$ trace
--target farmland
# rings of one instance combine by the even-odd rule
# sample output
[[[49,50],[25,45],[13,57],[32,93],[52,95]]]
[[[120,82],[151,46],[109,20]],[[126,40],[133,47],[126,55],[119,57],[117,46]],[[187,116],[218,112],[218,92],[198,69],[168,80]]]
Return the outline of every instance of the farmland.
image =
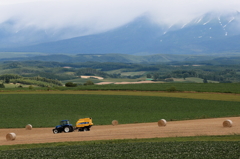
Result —
[[[209,83],[205,84],[201,83],[148,83],[146,84],[132,84],[116,85],[112,84],[106,85],[97,85],[81,86],[70,89],[73,90],[122,90],[151,91],[167,91],[172,87],[173,87],[178,91],[184,91],[203,92],[209,92],[228,93],[236,93],[240,94],[240,83]],[[68,90],[69,88],[58,87],[54,89],[64,90]]]
[[[9,159],[12,158],[49,158],[47,157],[56,158],[72,158],[81,156],[81,158],[145,158],[162,158],[166,159],[179,158],[207,158],[205,159],[214,158],[238,158],[240,149],[240,142],[198,142],[150,142],[128,143],[117,143],[113,144],[109,143],[103,144],[91,144],[83,146],[82,145],[72,146],[61,146],[46,148],[25,149],[21,150],[10,150],[1,152],[1,158]],[[87,153],[90,149],[92,153]]]
[[[2,122],[0,124],[0,128],[18,128],[23,126],[28,123],[32,124],[36,127],[51,127],[59,122],[60,119],[68,119],[71,121],[75,121],[79,118],[88,117],[93,117],[95,125],[105,125],[109,124],[111,120],[115,119],[119,120],[122,124],[152,122],[159,120],[159,118],[164,118],[167,120],[183,120],[220,117],[231,116],[239,116],[240,112],[239,101],[227,101],[209,100],[195,99],[181,98],[165,97],[153,96],[115,95],[67,94],[21,94],[1,94],[0,98],[1,102],[1,112],[3,112],[0,118]]]
[[[0,146],[1,158],[62,158],[71,158],[80,156],[84,158],[179,158],[235,158],[239,157],[239,150],[240,144],[238,124],[236,122],[233,128],[222,129],[221,123],[222,119],[216,123],[209,118],[229,117],[240,117],[239,95],[235,94],[196,93],[144,91],[87,91],[71,90],[59,91],[58,89],[49,91],[34,89],[5,90],[0,94],[1,106],[1,118],[0,128],[9,128],[1,130],[16,131],[18,136],[16,141],[9,142],[3,141],[13,146]],[[54,135],[51,131],[52,127],[58,124],[60,119],[69,119],[72,124],[75,124],[76,120],[83,117],[93,117],[94,128],[88,133],[82,133],[75,132],[71,133]],[[82,140],[87,139],[91,140],[93,134],[99,137],[103,137],[108,141],[88,141],[60,143],[52,144],[22,145],[13,145],[23,142],[36,141],[36,143],[43,142],[57,142],[60,138],[66,141]],[[206,135],[209,128],[214,130],[216,126],[215,133],[231,135],[225,139],[221,137],[214,141],[215,137],[211,137],[201,140],[201,135]],[[142,136],[147,134],[151,137],[164,135],[175,136],[174,138],[166,138],[162,140],[159,138],[130,140],[138,135]],[[168,120],[170,124],[164,130],[158,128],[155,122],[162,118]],[[22,128],[29,123],[33,125],[34,129],[26,136],[23,129],[22,135],[16,128]],[[204,122],[201,124],[190,124],[192,118],[195,123],[199,119],[210,120],[208,127]],[[185,131],[189,131],[190,136],[199,136],[181,140],[180,135]],[[122,132],[128,140],[107,140],[107,136],[115,138],[120,137]],[[116,127],[110,126],[112,119],[117,119],[121,124]],[[167,128],[171,129],[171,124],[178,130],[174,133]],[[189,123],[189,128],[181,127],[183,123]],[[146,126],[137,129],[142,123],[151,124]],[[195,125],[199,128],[190,129],[190,125]],[[31,133],[38,133],[38,136],[32,136]],[[230,87],[229,90],[233,91],[235,87]],[[126,133],[130,133],[132,136],[127,137]],[[92,149],[91,153],[83,153]],[[130,124],[126,129],[125,124]],[[172,85],[167,85],[166,88],[170,87]],[[110,130],[111,134],[106,135]],[[114,130],[119,134],[114,134]],[[206,130],[202,131],[205,126]],[[193,129],[195,131],[190,133]],[[46,137],[41,138],[42,135]]]

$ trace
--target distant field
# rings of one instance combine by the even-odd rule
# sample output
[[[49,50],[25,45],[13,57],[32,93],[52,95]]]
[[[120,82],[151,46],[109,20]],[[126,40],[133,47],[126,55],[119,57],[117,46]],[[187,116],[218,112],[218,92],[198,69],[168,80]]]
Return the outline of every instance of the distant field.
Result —
[[[47,55],[44,53],[35,53],[25,52],[27,53],[21,52],[6,52],[8,53],[4,52],[0,52],[0,58],[9,58],[24,57],[34,56],[41,55]]]
[[[205,118],[223,117],[232,116],[239,116],[240,108],[239,106],[240,102],[228,101],[208,100],[194,99],[151,96],[111,95],[95,95],[73,94],[25,94],[22,93],[18,94],[1,94],[0,98],[1,102],[1,112],[0,121],[1,119],[0,128],[16,128],[23,127],[27,124],[32,124],[36,127],[51,127],[59,123],[60,120],[65,119],[69,119],[74,124],[78,118],[88,117],[92,117],[95,125],[110,125],[112,120],[117,119],[121,124],[130,123],[134,123],[155,122],[162,118],[169,120],[181,120]]]
[[[87,81],[90,80],[95,83],[98,83],[103,81],[104,80],[100,80],[93,78],[75,78],[77,79],[65,80],[61,82],[64,84],[68,82],[71,82],[79,84],[83,84]]]
[[[142,75],[146,72],[145,71],[141,71],[139,72],[122,72],[121,75],[124,76],[131,76],[138,75]]]
[[[176,82],[190,82],[203,83],[203,79],[201,78],[191,77],[189,77],[184,80],[183,78],[179,79],[175,79]],[[219,82],[208,80],[209,83],[219,83]]]
[[[48,147],[13,150],[9,150],[1,151],[1,158],[7,159],[14,158],[49,158],[51,155],[51,158],[75,158],[81,156],[81,158],[131,158],[151,159],[154,158],[170,159],[175,158],[200,158],[204,159],[215,158],[227,158],[231,159],[235,158],[239,158],[240,142],[238,141],[233,142],[229,141],[217,141],[202,142],[198,141],[186,142],[142,142],[116,143],[109,141],[109,143],[100,144],[99,142],[92,142],[88,144],[84,145],[69,145],[63,146]],[[89,154],[89,149],[91,151]]]
[[[20,86],[21,85],[23,87],[29,88],[28,87],[31,85],[24,85],[26,84],[22,85],[24,84],[4,84],[5,88],[16,88]],[[32,86],[35,87],[40,87],[38,86]]]
[[[80,90],[127,90],[146,91],[166,91],[173,87],[178,91],[186,91],[205,92],[211,92],[230,93],[239,93],[240,95],[240,83],[192,83],[155,83],[151,84],[130,84],[118,85],[114,84],[102,85],[82,86],[73,88],[66,88],[60,87],[55,89],[60,89],[65,90],[63,89]]]

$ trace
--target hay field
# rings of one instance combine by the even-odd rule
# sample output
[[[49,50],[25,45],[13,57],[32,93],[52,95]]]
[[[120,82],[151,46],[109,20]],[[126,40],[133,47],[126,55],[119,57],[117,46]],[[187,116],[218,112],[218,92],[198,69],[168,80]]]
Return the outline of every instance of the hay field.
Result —
[[[235,124],[230,128],[223,127],[222,123],[226,118],[205,119],[182,121],[170,121],[166,127],[159,127],[157,122],[151,123],[129,124],[122,124],[115,126],[110,125],[98,126],[94,126],[90,132],[76,132],[68,133],[52,134],[51,128],[35,128],[30,131],[23,129],[2,129],[0,132],[0,145],[4,145],[1,149],[7,148],[3,152],[0,149],[1,157],[8,158],[17,158],[21,157],[26,158],[42,158],[46,157],[67,158],[81,157],[88,158],[123,158],[150,158],[154,157],[161,158],[171,158],[175,157],[185,158],[191,156],[195,156],[192,158],[236,158],[239,154],[240,146],[239,135],[233,135],[231,134],[239,134],[240,130],[240,117],[231,117],[230,119]],[[7,141],[2,136],[10,131],[16,132],[17,136],[16,140],[12,141]],[[215,138],[211,139],[210,137],[201,140],[201,135],[207,136],[208,135],[232,135],[228,137],[224,136],[223,137],[217,136],[218,140],[214,142]],[[32,143],[44,143],[46,144],[34,146],[39,148],[31,148],[31,146],[21,145],[16,144],[30,144]],[[197,136],[185,140],[184,142],[181,142],[183,136]],[[157,139],[159,138],[169,137],[172,138],[165,141]],[[94,150],[90,153],[84,153],[87,149]],[[141,140],[143,139],[152,138],[151,140]],[[126,140],[127,139],[134,139],[134,141]],[[126,139],[124,140],[117,140],[115,139]],[[48,143],[56,143],[54,144],[47,144]],[[70,141],[74,142],[76,143],[70,143]]]
[[[240,146],[239,140],[230,141],[223,139],[217,142],[212,141],[204,142],[174,142],[181,136],[191,136],[222,135],[229,135],[240,134],[240,117],[239,96],[232,94],[190,93],[137,92],[129,91],[52,91],[48,92],[9,92],[0,94],[1,105],[0,128],[10,127],[7,129],[0,129],[0,142],[6,150],[0,151],[2,158],[46,158],[50,156],[53,158],[72,158],[80,156],[84,158],[182,158],[188,157],[193,158],[236,158],[239,156]],[[91,116],[95,125],[90,132],[78,132],[55,134],[52,133],[52,129],[61,119],[69,119],[74,125],[78,118]],[[18,149],[26,146],[17,144],[44,143],[51,143],[53,142],[63,142],[50,147],[46,144],[40,145],[35,148]],[[16,139],[13,141],[7,141],[5,137],[8,132],[16,132]],[[120,143],[112,139],[135,139],[136,143]],[[164,137],[175,137],[176,139],[172,138],[171,142],[157,142],[157,138],[162,138]],[[68,141],[93,141],[83,145],[73,145]],[[167,125],[159,128],[157,120],[165,118],[167,121]],[[224,127],[222,122],[229,119],[233,122],[232,127]],[[142,138],[156,138],[149,142],[137,141]],[[25,126],[30,123],[34,126],[32,130],[26,130]],[[7,144],[15,146],[14,150],[8,150]],[[113,127],[112,122],[115,118],[119,123]],[[90,149],[94,149],[93,153],[83,153]],[[109,140],[108,144],[101,140]],[[47,128],[37,128],[39,127],[49,127]]]

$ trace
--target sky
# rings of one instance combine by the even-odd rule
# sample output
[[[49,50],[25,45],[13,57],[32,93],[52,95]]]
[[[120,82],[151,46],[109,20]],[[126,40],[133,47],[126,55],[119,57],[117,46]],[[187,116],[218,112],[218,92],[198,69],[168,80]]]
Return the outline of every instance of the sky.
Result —
[[[57,30],[65,28],[77,28],[86,34],[95,33],[105,31],[124,25],[138,17],[143,16],[147,16],[152,22],[160,24],[169,25],[169,26],[178,23],[183,24],[208,12],[219,12],[240,11],[240,0],[0,0],[0,25],[5,22],[10,20],[15,22],[11,26],[14,31],[17,31],[27,27],[35,27],[36,29]]]

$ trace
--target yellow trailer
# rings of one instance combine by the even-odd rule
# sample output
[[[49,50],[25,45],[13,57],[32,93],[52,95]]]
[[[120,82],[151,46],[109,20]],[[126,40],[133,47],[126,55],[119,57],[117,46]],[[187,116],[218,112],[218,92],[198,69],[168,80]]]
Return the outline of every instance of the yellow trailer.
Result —
[[[93,125],[92,120],[92,118],[83,118],[79,119],[76,123],[76,128],[74,128],[79,130],[77,131],[90,131],[90,129]]]

